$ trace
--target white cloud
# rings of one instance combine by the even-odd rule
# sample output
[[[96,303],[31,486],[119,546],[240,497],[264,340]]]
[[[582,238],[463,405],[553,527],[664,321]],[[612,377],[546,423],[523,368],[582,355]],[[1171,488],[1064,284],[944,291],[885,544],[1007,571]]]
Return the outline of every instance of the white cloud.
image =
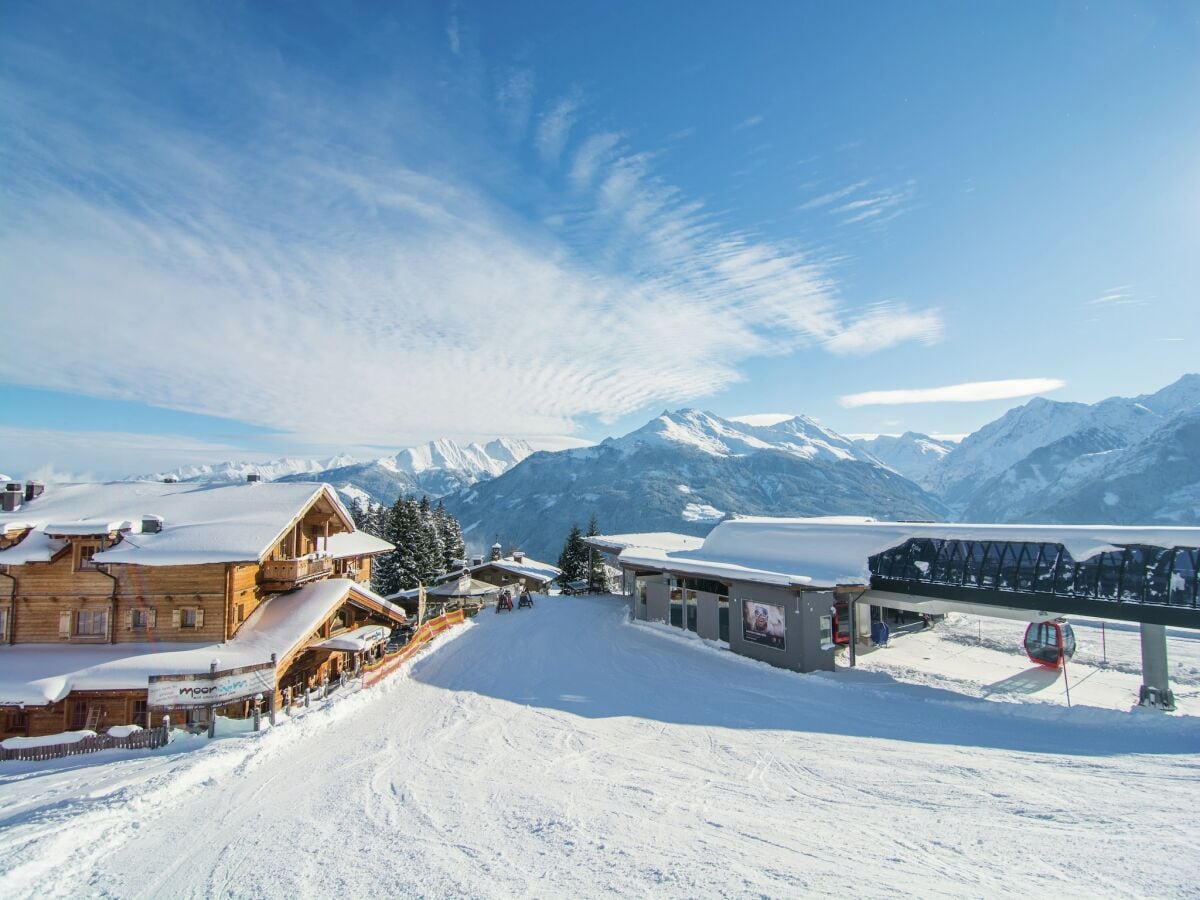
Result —
[[[579,104],[577,97],[567,97],[561,99],[547,112],[543,114],[537,130],[536,145],[543,159],[550,163],[556,163],[561,156],[571,129],[576,121]]]
[[[735,130],[742,130],[760,125],[765,120],[763,115],[753,115],[740,122],[735,128]]]
[[[1137,297],[1132,286],[1126,285],[1108,289],[1100,296],[1086,302],[1085,306],[1092,306],[1108,308],[1126,306],[1142,306],[1147,305],[1148,299]]]
[[[730,421],[741,423],[756,427],[768,427],[796,418],[795,414],[779,413],[763,413],[759,414],[752,414],[728,417]]]
[[[828,192],[811,199],[799,207],[804,210],[819,208],[840,200],[856,192],[868,185],[868,180],[862,180],[836,190]]]
[[[873,405],[891,405],[940,402],[975,402],[1023,397],[1050,392],[1065,387],[1066,381],[1054,378],[1027,378],[957,384],[932,388],[870,391],[843,396],[838,400],[843,407],[849,408]]]
[[[858,354],[874,352],[907,341],[916,340],[928,345],[940,341],[943,330],[943,324],[938,314],[931,310],[912,312],[902,305],[885,303],[874,306],[867,312],[851,320],[849,324],[825,341],[826,348],[837,354]]]
[[[843,224],[852,224],[866,222],[881,224],[895,218],[905,212],[916,191],[916,183],[911,179],[901,185],[879,190],[868,196],[853,200],[834,208],[833,212],[842,216]]]
[[[590,136],[583,143],[574,158],[569,178],[581,190],[590,186],[598,168],[611,156],[621,139],[619,134],[610,131]]]
[[[19,88],[1,82],[0,124],[30,136],[0,209],[0,282],[9,298],[5,323],[22,337],[0,353],[0,380],[247,421],[322,447],[402,446],[441,436],[512,435],[549,443],[573,434],[581,416],[609,423],[636,409],[708,396],[739,380],[746,359],[820,344],[836,352],[866,352],[909,339],[931,340],[941,326],[937,314],[884,306],[847,321],[828,265],[792,246],[738,231],[654,172],[652,155],[598,146],[567,193],[520,173],[537,195],[536,217],[507,202],[518,166],[487,144],[462,148],[464,137],[402,88],[341,97],[299,77],[285,89],[251,71],[240,82],[265,122],[250,154],[242,135],[224,144],[214,134],[183,131],[97,72],[87,79],[102,102],[60,110],[38,77]],[[502,120],[526,136],[534,74],[516,69],[500,77],[496,100]],[[532,140],[546,158],[557,162],[581,109],[571,97],[548,111]],[[417,168],[396,149],[398,133],[430,151],[438,163]],[[663,352],[680,346],[706,348],[704,353]]]

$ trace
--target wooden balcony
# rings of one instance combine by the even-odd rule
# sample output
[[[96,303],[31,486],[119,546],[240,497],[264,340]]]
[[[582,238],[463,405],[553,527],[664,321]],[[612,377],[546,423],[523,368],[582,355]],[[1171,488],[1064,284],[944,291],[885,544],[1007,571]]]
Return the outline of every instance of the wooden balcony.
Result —
[[[263,563],[262,570],[262,579],[263,587],[269,590],[286,590],[314,580],[330,576],[333,572],[333,559],[326,557],[316,558],[308,557],[306,558],[279,560],[270,560]]]

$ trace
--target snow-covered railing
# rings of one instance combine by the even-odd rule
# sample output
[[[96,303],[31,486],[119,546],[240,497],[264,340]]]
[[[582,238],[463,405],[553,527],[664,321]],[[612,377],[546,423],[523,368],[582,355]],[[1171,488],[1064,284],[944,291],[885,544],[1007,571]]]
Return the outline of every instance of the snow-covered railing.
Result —
[[[47,760],[111,749],[155,749],[166,745],[169,741],[168,729],[164,726],[135,731],[122,738],[105,734],[84,737],[74,742],[31,746],[9,749],[0,748],[0,761],[15,760]]]

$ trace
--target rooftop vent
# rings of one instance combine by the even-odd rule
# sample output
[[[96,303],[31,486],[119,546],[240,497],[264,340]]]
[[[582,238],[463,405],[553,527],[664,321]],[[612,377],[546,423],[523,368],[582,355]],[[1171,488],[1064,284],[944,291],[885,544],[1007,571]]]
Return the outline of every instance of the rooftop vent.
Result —
[[[246,480],[249,483],[256,483],[261,481],[261,475],[255,472],[247,473]]]
[[[140,532],[143,534],[150,534],[159,533],[163,530],[164,521],[162,517],[154,515],[144,515],[141,520],[141,527]]]
[[[25,483],[24,498],[26,502],[32,501],[41,495],[44,491],[44,484],[36,480],[30,480]]]
[[[471,560],[472,566],[481,566],[484,560],[482,556],[474,556]]]
[[[24,493],[19,484],[17,490],[6,489],[0,492],[0,511],[8,512],[12,512],[20,508],[24,497]]]
[[[513,561],[517,563],[523,563],[525,555],[522,550],[513,550],[512,555]]]
[[[17,481],[18,482],[7,482],[6,481],[4,491],[14,491],[23,493],[24,487],[21,482]]]

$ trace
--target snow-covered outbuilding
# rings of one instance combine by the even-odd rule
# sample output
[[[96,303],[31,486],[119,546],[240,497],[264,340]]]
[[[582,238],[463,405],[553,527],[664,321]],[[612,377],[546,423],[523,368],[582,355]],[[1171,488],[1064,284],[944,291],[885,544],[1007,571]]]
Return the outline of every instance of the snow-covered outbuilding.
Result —
[[[242,716],[253,694],[265,692],[268,701],[288,688],[299,691],[356,665],[369,649],[358,639],[348,651],[335,640],[349,633],[387,635],[406,619],[402,609],[369,590],[371,557],[393,546],[356,530],[348,513],[329,485],[309,483],[210,484],[122,482],[60,485],[27,490],[0,515],[0,736],[48,734],[88,727],[146,723],[149,716],[174,710],[173,721],[202,722],[215,707]]]
[[[516,589],[522,585],[532,593],[546,593],[562,572],[557,566],[531,559],[518,549],[505,556],[500,556],[497,547],[496,558],[478,561],[464,568],[471,578],[501,588]],[[449,573],[440,579],[438,583],[459,578],[462,570]]]

